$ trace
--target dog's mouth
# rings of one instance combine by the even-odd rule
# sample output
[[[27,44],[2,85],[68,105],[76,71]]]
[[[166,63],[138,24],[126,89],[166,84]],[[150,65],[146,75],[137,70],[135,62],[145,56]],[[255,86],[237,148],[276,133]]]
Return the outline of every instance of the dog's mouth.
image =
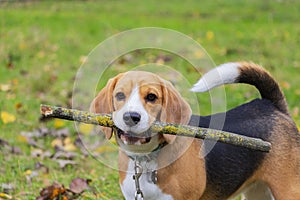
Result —
[[[139,145],[146,144],[150,142],[152,138],[152,135],[150,130],[148,130],[142,133],[138,134],[129,131],[127,132],[120,130],[122,129],[117,129],[116,131],[117,135],[122,141],[124,144],[129,145]]]

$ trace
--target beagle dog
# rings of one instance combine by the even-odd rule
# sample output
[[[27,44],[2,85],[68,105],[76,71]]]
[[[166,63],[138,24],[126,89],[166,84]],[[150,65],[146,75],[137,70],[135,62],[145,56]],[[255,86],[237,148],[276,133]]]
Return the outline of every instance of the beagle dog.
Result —
[[[219,113],[209,116],[194,116],[189,105],[169,82],[152,73],[140,71],[131,71],[120,74],[109,80],[107,84],[99,93],[91,103],[91,111],[97,113],[112,113],[113,120],[117,128],[113,130],[109,128],[103,128],[107,139],[111,138],[113,133],[120,148],[119,155],[119,180],[122,192],[126,199],[145,199],[180,200],[184,199],[219,200],[230,199],[241,193],[246,200],[296,200],[300,199],[300,136],[298,130],[289,113],[284,95],[275,80],[263,68],[253,63],[238,62],[223,64],[204,75],[194,86],[191,90],[195,92],[204,92],[223,84],[242,83],[253,85],[259,90],[262,98],[244,104],[224,113]],[[222,130],[265,140],[271,142],[273,148],[267,153],[217,142],[209,152],[205,152],[209,145],[205,141],[196,139],[149,132],[149,128],[154,121],[169,122],[209,128],[211,123],[216,123],[219,119],[224,122]]]

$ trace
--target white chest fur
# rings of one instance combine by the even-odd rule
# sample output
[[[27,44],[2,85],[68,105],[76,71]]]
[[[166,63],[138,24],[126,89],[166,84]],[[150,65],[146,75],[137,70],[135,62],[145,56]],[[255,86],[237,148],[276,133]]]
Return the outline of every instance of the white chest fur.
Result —
[[[143,169],[143,173],[139,179],[140,187],[144,196],[144,200],[173,200],[172,196],[168,194],[164,194],[160,188],[154,183],[151,180],[151,171],[156,170],[157,168],[157,163],[153,161],[147,162],[149,161],[143,161],[139,163]],[[128,164],[128,171],[125,179],[121,185],[121,189],[123,194],[126,199],[127,200],[131,200],[135,199],[135,195],[136,189],[135,182],[133,178],[134,172],[134,161],[130,160]]]

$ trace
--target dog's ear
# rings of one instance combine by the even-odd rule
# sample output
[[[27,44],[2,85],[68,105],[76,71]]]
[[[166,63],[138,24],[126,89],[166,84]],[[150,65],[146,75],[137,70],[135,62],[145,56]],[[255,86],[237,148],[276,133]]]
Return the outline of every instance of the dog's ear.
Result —
[[[115,77],[110,79],[106,85],[98,94],[94,99],[91,104],[90,107],[90,112],[95,113],[106,113],[108,114],[114,111],[113,100],[113,92],[116,85],[118,81],[123,75],[124,74],[120,74]],[[112,130],[111,128],[101,127],[102,130],[105,134],[107,139],[110,139],[112,136]]]
[[[170,82],[166,81],[163,81],[162,87],[163,95],[163,104],[161,114],[161,121],[185,125],[189,122],[192,113],[191,109],[189,105],[183,98]],[[165,140],[169,143],[171,143],[175,140],[176,136],[174,135],[164,135]]]

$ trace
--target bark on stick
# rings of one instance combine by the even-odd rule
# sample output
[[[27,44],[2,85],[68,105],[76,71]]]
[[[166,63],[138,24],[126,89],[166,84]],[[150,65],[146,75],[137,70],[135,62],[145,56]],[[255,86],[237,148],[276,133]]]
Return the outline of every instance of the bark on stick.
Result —
[[[152,124],[151,129],[153,132],[157,132],[163,134],[168,134],[180,136],[191,137],[201,139],[207,139],[229,144],[247,148],[251,149],[265,152],[269,152],[271,148],[271,144],[270,143],[257,138],[253,138],[219,130],[191,126],[160,122],[157,121]],[[90,124],[98,125],[111,128],[117,128],[114,124],[112,118],[110,114],[96,114],[84,111],[77,110],[54,106],[46,105],[41,105],[40,108],[41,113],[44,118],[56,118],[85,123]]]

